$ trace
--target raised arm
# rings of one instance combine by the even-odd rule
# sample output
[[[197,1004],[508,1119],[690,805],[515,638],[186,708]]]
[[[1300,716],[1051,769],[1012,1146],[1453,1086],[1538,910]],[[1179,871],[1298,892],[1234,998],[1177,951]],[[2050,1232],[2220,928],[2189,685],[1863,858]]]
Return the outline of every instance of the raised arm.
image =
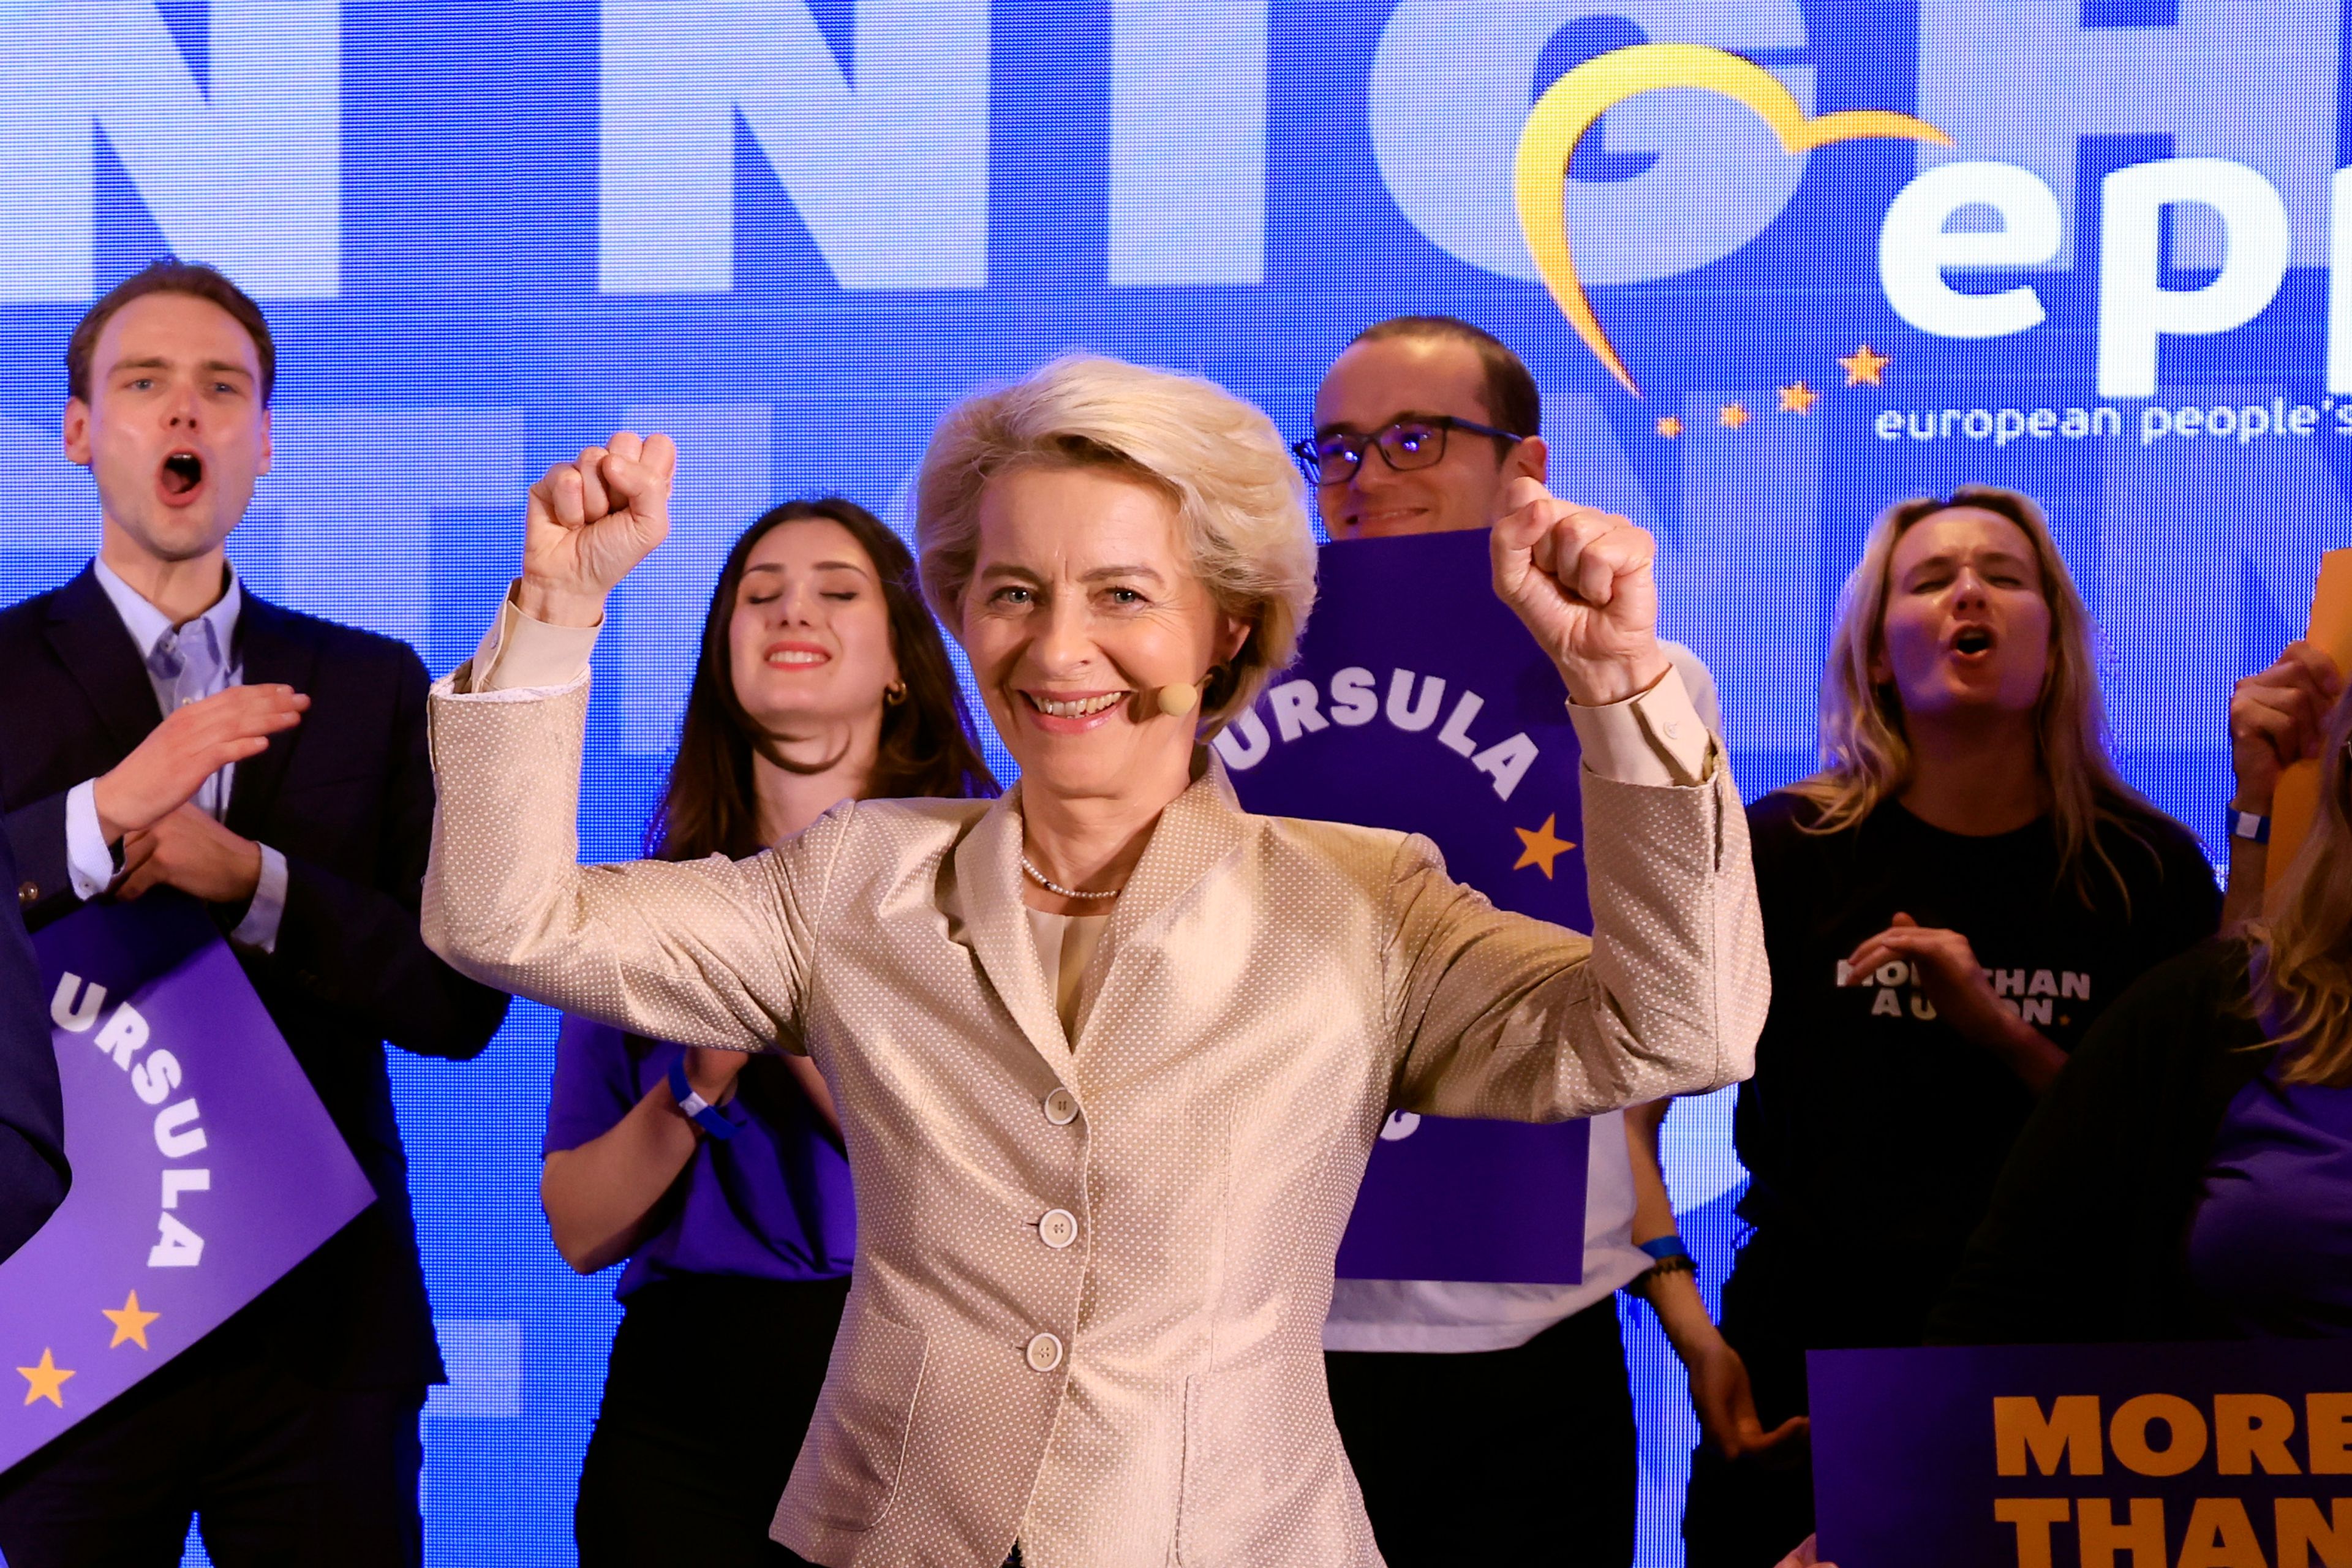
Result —
[[[1748,1076],[1769,994],[1744,814],[1727,771],[1654,633],[1656,605],[1651,536],[1623,519],[1569,505],[1526,479],[1514,483],[1492,535],[1496,587],[1560,669],[1583,753],[1583,835],[1594,930],[1590,942],[1553,926],[1497,912],[1482,896],[1451,882],[1429,845],[1408,840],[1393,880],[1393,961],[1405,1057],[1399,1104],[1436,1114],[1544,1121],[1587,1115],[1663,1096],[1704,1090]]]
[[[810,935],[804,912],[815,900],[847,813],[822,820],[785,850],[736,864],[719,857],[691,864],[578,865],[577,811],[588,686],[585,653],[610,589],[667,534],[667,500],[676,457],[667,437],[624,435],[549,471],[530,491],[523,575],[478,657],[435,688],[429,710],[438,805],[422,912],[425,942],[457,969],[485,982],[602,1022],[692,1045],[751,1050],[793,1038]]]

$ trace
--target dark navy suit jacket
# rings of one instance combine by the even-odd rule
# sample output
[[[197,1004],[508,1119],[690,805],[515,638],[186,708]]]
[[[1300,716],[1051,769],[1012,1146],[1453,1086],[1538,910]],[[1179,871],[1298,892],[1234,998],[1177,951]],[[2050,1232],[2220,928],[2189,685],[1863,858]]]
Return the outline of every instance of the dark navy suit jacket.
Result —
[[[22,919],[12,901],[0,919],[0,1260],[9,1257],[41,1226],[65,1196],[69,1177],[64,1152],[59,1085],[38,969]],[[0,890],[19,885],[5,837],[0,837]]]
[[[423,1055],[462,1060],[479,1054],[501,1022],[509,997],[458,975],[424,947],[417,921],[435,801],[425,731],[426,670],[408,645],[277,607],[247,592],[236,634],[247,683],[286,683],[313,700],[300,724],[235,770],[226,823],[232,831],[280,850],[289,868],[285,908],[274,953],[237,951],[246,973],[376,1191],[378,1202],[222,1330],[329,1386],[388,1387],[443,1378],[417,1257],[404,1148],[394,1115],[383,1043]],[[26,922],[35,928],[78,909],[68,871],[64,799],[72,787],[113,767],[162,721],[151,682],[130,636],[90,569],[63,585],[0,612],[0,802]],[[243,908],[214,910],[225,933],[242,917]]]

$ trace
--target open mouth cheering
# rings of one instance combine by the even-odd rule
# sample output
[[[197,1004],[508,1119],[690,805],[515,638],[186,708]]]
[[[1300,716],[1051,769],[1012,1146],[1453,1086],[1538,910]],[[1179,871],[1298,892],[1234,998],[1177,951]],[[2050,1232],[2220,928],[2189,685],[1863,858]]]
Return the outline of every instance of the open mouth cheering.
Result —
[[[204,478],[204,463],[200,456],[189,449],[172,452],[163,459],[160,472],[161,488],[167,498],[181,499],[191,495],[201,487]]]

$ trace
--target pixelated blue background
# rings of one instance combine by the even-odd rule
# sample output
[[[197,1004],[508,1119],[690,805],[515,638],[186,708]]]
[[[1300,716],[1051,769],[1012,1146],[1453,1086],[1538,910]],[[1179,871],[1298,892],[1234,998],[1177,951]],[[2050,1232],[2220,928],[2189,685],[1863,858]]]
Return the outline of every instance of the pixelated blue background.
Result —
[[[63,340],[91,293],[166,247],[226,265],[268,301],[281,342],[277,461],[231,551],[251,586],[280,603],[411,639],[437,673],[468,652],[515,563],[522,489],[538,468],[621,426],[668,429],[683,450],[677,535],[621,593],[599,662],[583,835],[593,857],[631,853],[672,736],[699,609],[724,544],[772,499],[838,490],[894,516],[932,420],[961,392],[1078,345],[1213,375],[1301,431],[1321,368],[1363,323],[1407,310],[1459,313],[1514,342],[1544,385],[1558,489],[1625,510],[1661,533],[1666,626],[1719,676],[1734,765],[1751,795],[1810,765],[1818,666],[1834,596],[1869,518],[1891,497],[1990,479],[2042,496],[2105,634],[2102,666],[2126,772],[2219,848],[2227,684],[2300,628],[2320,547],[2347,542],[2347,440],[2325,386],[2329,176],[2347,155],[2343,0],[1108,0],[990,7],[982,0],[623,0],[411,6],[361,0],[0,0],[0,599],[51,586],[79,567],[97,537],[91,489],[58,452]],[[550,1246],[534,1190],[553,1019],[523,1004],[486,1058],[464,1066],[395,1058],[428,1276],[454,1376],[426,1416],[428,1556],[439,1565],[569,1563],[569,1508],[614,1321],[608,1278],[574,1279]],[[1972,438],[1971,409],[2095,408],[2104,177],[2174,156],[2231,159],[2266,180],[2290,218],[2292,267],[2265,309],[2235,330],[2168,340],[2153,403],[2117,399],[2119,435],[2090,440]],[[1571,167],[1571,226],[1598,310],[1648,397],[1628,396],[1579,343],[1537,282],[1509,212],[1510,150],[1533,96],[1585,58],[1644,39],[1714,43],[1765,64],[1811,108],[1916,111],[1952,133],[1951,153],[1863,142],[1787,159],[1740,109],[1680,90],[1612,110]],[[1920,331],[1892,309],[1879,273],[1880,225],[1897,191],[1939,157],[2019,164],[2058,196],[2063,244],[2045,266],[1951,275],[1965,294],[2032,284],[2047,321],[1976,342]],[[1678,1373],[1644,1311],[1627,1308],[1644,1445],[1643,1563],[1672,1563],[1689,1418]],[[1737,1181],[1723,1103],[1680,1107],[1667,1131],[1671,1173],[1711,1289],[1725,1270]],[[2308,438],[2141,440],[2146,409],[2267,405],[2277,396],[2323,411]],[[2244,237],[2194,206],[2164,218],[2162,286],[2199,289]],[[1882,385],[1850,385],[1837,361],[1865,343],[1890,359]],[[1887,412],[1919,416],[1939,439],[1882,438]],[[1802,382],[1820,401],[1785,412],[1780,389]]]

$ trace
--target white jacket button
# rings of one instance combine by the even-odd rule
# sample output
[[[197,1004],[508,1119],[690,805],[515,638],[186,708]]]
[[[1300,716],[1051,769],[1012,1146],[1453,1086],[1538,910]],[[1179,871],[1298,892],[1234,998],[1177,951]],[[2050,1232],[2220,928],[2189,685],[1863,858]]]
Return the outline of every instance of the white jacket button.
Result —
[[[1078,1106],[1075,1097],[1067,1089],[1056,1088],[1045,1098],[1043,1104],[1045,1116],[1050,1122],[1057,1126],[1069,1124],[1078,1115]]]
[[[1028,1364],[1039,1373],[1050,1372],[1060,1364],[1063,1354],[1063,1345],[1056,1336],[1050,1333],[1040,1333],[1028,1342],[1025,1352]]]
[[[1056,1209],[1043,1215],[1038,1226],[1041,1239],[1048,1247],[1058,1250],[1069,1247],[1077,1237],[1078,1226],[1075,1216],[1066,1210]]]

